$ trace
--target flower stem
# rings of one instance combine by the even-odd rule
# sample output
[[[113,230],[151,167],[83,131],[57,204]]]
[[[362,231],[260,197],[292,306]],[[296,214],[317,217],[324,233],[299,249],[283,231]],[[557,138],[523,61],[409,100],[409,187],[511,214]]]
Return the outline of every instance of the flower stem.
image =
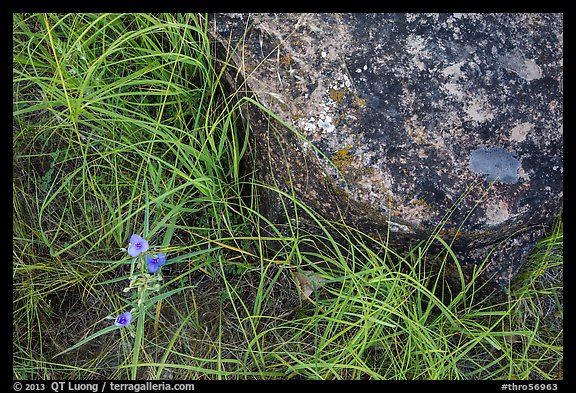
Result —
[[[137,370],[138,366],[139,356],[144,330],[145,310],[143,306],[141,305],[145,303],[146,292],[143,288],[139,288],[139,293],[140,297],[138,301],[138,311],[139,309],[135,335],[135,339],[132,360],[132,380],[137,379]]]

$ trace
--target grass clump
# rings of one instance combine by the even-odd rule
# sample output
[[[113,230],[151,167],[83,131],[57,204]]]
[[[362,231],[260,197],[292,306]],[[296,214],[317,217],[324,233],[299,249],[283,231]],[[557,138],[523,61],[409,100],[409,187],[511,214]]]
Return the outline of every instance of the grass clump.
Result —
[[[504,302],[470,305],[464,292],[445,302],[436,296],[439,280],[422,269],[425,254],[414,251],[403,255],[364,234],[323,220],[296,200],[292,201],[317,222],[324,235],[300,233],[296,236],[268,238],[259,233],[265,218],[259,214],[257,200],[260,187],[250,173],[242,174],[242,161],[249,141],[239,119],[246,100],[223,85],[224,62],[215,68],[215,48],[207,32],[206,17],[194,14],[13,14],[13,32],[13,378],[18,379],[450,379],[562,379],[562,221],[543,239]],[[124,291],[137,268],[146,269],[125,254],[131,234],[139,234],[150,243],[151,249],[168,257],[145,303],[138,303],[140,292]],[[136,305],[142,306],[129,326],[112,328],[114,318]],[[263,245],[270,239],[282,245],[273,253]],[[312,252],[308,244],[330,245]]]
[[[84,332],[120,307],[122,301],[112,290],[128,271],[127,257],[120,251],[132,233],[139,233],[172,255],[169,267],[179,262],[187,267],[185,273],[179,272],[178,280],[183,284],[197,269],[213,276],[217,265],[211,262],[220,257],[222,247],[212,247],[203,238],[223,238],[233,209],[241,213],[235,200],[240,196],[239,165],[242,154],[242,136],[236,128],[235,109],[223,92],[213,65],[205,24],[195,15],[22,15],[14,14],[14,196],[14,218],[15,344],[31,357],[47,361],[44,352],[47,348],[64,350],[74,339],[58,335],[73,335],[79,324]],[[75,318],[45,314],[65,312],[71,306],[91,309]],[[45,330],[45,321],[48,317],[74,325]],[[103,360],[104,356],[91,353],[84,358]],[[96,310],[95,304],[107,306]]]

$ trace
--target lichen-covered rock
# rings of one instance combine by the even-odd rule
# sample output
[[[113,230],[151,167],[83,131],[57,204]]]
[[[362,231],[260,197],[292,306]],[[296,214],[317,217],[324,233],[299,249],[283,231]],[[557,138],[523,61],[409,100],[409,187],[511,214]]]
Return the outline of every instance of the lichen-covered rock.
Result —
[[[294,194],[323,216],[335,220],[343,218],[346,223],[375,236],[385,237],[390,230],[392,245],[413,245],[435,233],[449,239],[467,275],[482,266],[482,275],[489,283],[506,286],[560,210],[563,192],[563,42],[562,14],[212,14],[209,26],[226,46],[240,72],[227,74],[232,84],[254,92],[258,101],[292,127],[292,131],[253,106],[249,109],[251,130],[257,153],[255,162],[260,180]],[[264,197],[263,210],[272,222],[290,224],[284,199],[276,193]]]

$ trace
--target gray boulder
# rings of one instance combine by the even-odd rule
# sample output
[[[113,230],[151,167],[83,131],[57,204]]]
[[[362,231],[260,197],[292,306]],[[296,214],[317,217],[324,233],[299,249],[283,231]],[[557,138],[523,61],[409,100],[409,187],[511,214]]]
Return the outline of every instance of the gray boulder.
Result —
[[[451,244],[467,279],[475,269],[481,269],[481,280],[491,288],[505,288],[561,209],[563,190],[563,25],[562,14],[214,14],[209,23],[214,36],[224,45],[220,57],[229,54],[236,68],[229,66],[225,76],[234,88],[254,93],[256,100],[276,114],[282,123],[252,104],[247,110],[258,179],[294,195],[324,218],[344,222],[372,236],[385,239],[389,233],[392,246],[408,249],[436,234]],[[263,192],[261,209],[272,223],[289,228],[295,223],[293,204],[277,192]],[[445,273],[458,281],[458,269],[450,259]],[[313,229],[313,222],[302,213],[299,224]],[[427,245],[441,249],[440,241]]]

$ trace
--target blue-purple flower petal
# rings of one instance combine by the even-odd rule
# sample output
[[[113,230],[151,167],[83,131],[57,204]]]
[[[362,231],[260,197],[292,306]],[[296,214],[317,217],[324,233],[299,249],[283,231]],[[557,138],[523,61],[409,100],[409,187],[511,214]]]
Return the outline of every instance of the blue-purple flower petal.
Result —
[[[130,239],[130,243],[128,248],[127,251],[130,256],[135,257],[139,255],[140,253],[145,252],[148,250],[149,245],[147,241],[140,236],[136,234],[133,234]]]
[[[166,261],[166,257],[164,254],[160,253],[153,256],[148,255],[146,256],[147,264],[148,269],[151,274],[155,273],[161,265],[163,265]]]
[[[130,312],[125,312],[117,317],[115,320],[114,325],[119,326],[125,326],[129,324],[131,320],[132,316]]]

